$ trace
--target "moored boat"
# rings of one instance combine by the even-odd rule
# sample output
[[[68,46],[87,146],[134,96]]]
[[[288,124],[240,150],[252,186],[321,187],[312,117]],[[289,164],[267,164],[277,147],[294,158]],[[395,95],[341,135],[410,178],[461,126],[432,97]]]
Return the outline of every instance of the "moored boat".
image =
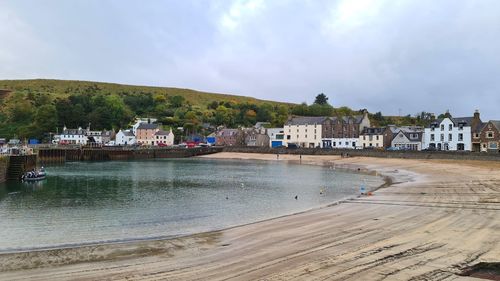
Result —
[[[25,182],[29,182],[40,181],[46,179],[46,173],[44,168],[42,167],[40,170],[36,171],[34,170],[26,173],[22,175],[21,180],[21,181]]]

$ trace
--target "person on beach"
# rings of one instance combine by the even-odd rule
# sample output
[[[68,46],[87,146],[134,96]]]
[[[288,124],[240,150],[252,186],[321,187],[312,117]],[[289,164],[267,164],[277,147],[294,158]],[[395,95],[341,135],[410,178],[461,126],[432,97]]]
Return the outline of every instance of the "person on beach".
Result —
[[[298,200],[298,195],[296,195],[295,198],[295,200]]]

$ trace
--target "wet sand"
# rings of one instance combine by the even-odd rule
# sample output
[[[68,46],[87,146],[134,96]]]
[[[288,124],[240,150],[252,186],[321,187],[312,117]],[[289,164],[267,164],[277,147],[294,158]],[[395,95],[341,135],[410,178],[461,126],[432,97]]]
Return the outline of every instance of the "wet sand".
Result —
[[[302,163],[375,172],[381,175],[391,177],[394,182],[391,186],[377,190],[372,196],[365,196],[348,200],[336,205],[220,231],[167,240],[133,242],[0,255],[0,280],[236,280],[478,280],[455,275],[469,266],[481,262],[500,262],[500,162],[363,158],[359,157],[342,159],[336,156],[302,156]],[[299,155],[281,155],[277,160],[275,155],[228,153],[207,156],[212,158],[255,159],[275,161],[299,161]]]

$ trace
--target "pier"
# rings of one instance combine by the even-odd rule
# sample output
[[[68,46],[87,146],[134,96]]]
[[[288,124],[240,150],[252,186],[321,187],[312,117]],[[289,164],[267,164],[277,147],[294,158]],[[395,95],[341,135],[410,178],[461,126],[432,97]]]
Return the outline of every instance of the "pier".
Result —
[[[87,148],[42,148],[38,149],[38,161],[43,164],[54,163],[63,163],[69,161],[101,161],[124,160],[148,159],[161,158],[184,158],[221,152],[223,148],[213,147],[181,148],[147,148],[129,149],[125,147],[115,148],[116,147],[102,148]]]
[[[8,161],[5,166],[6,168],[3,174],[3,180],[19,180],[23,174],[28,171],[36,168],[37,160],[37,155],[13,155],[8,157]],[[0,172],[0,176],[2,176],[2,172]],[[2,181],[1,177],[0,181]]]

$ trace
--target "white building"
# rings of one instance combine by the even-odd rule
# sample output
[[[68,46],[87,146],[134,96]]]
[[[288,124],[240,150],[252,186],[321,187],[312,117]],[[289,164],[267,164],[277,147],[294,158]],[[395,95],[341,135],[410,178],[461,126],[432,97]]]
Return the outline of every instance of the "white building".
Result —
[[[80,127],[77,129],[67,129],[64,125],[63,131],[59,136],[58,140],[60,144],[75,144],[86,145],[88,140],[87,134],[88,130],[89,129],[83,129]]]
[[[284,126],[284,133],[286,137],[284,141],[285,144],[291,143],[299,145],[299,146],[309,148],[320,147],[322,142],[322,124],[327,117],[294,117],[287,121]]]
[[[422,127],[416,126],[405,126],[401,127],[390,127],[390,130],[392,130],[393,136],[391,143],[391,147],[393,147],[402,150],[413,150],[418,151],[422,150],[422,142],[424,131]]]
[[[460,117],[458,118],[447,118],[439,119],[431,123],[430,127],[426,128],[425,129],[423,144],[423,149],[429,149],[459,151],[472,151],[472,134],[471,125],[474,117]]]
[[[284,130],[283,128],[268,128],[267,130],[267,134],[269,137],[269,147],[277,147],[284,146],[285,137]]]
[[[136,138],[132,131],[133,130],[120,130],[116,135],[115,141],[115,145],[120,145],[124,146],[129,145],[134,145],[136,142]]]
[[[361,148],[359,140],[359,138],[331,138],[333,139],[329,139],[329,148],[338,149],[359,149]]]

